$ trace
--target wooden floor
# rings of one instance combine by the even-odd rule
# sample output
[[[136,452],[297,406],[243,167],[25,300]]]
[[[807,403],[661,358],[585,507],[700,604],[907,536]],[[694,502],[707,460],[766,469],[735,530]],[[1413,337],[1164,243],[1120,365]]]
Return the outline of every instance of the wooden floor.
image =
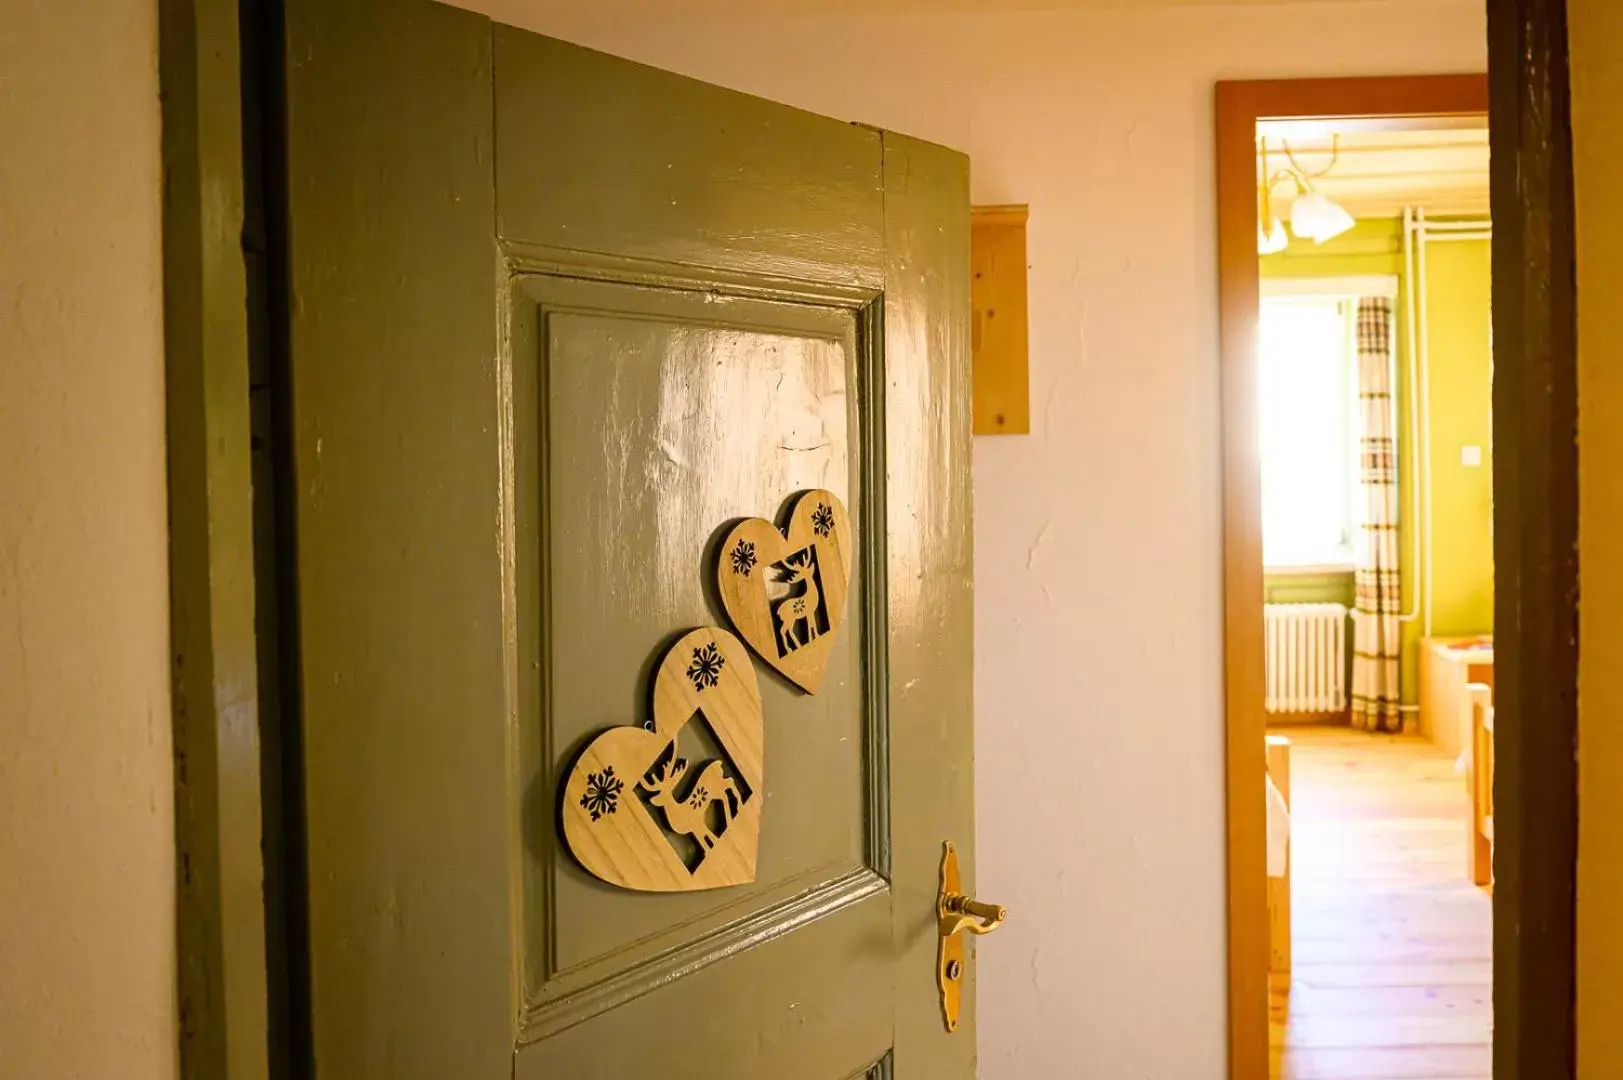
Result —
[[[1288,992],[1276,987],[1271,995],[1272,1076],[1278,1080],[1489,1080],[1491,1073],[1491,897],[1467,879],[1466,846],[1468,803],[1463,779],[1452,760],[1422,738],[1357,735],[1347,728],[1282,729],[1292,739],[1293,979]]]

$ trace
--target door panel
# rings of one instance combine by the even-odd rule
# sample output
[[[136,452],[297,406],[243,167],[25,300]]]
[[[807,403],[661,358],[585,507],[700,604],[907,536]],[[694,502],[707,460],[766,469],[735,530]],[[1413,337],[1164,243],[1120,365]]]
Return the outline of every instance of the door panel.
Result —
[[[870,733],[878,733],[860,663],[867,610],[877,605],[859,565],[852,574],[851,612],[836,641],[821,694],[807,695],[760,667],[767,740],[769,818],[753,887],[650,898],[597,883],[559,849],[554,812],[563,773],[545,763],[572,761],[580,746],[607,726],[649,722],[648,677],[662,650],[649,640],[651,626],[668,638],[699,624],[726,625],[711,583],[719,539],[743,511],[773,518],[788,492],[833,487],[861,507],[860,450],[850,435],[862,427],[856,311],[733,297],[719,311],[714,292],[593,282],[537,274],[517,279],[513,341],[519,589],[538,614],[519,617],[521,714],[541,718],[521,730],[537,735],[528,846],[534,854],[524,915],[530,929],[531,992],[540,999],[556,998],[579,979],[549,988],[547,979],[640,942],[621,962],[591,964],[593,979],[616,974],[642,953],[690,944],[715,925],[706,915],[724,907],[729,921],[848,877],[869,864],[869,789]],[[854,524],[859,552],[865,539],[861,519]]]
[[[519,1049],[516,1076],[525,1080],[585,1077],[601,1080],[643,1076],[673,1077],[682,1080],[764,1080],[768,1078],[833,1080],[856,1075],[887,1052],[896,1039],[892,1016],[893,961],[888,948],[892,919],[888,898],[880,894],[822,918],[779,929],[788,931],[685,975],[665,991],[638,994],[588,1023],[579,1023]],[[946,1074],[968,1078],[974,1073],[964,1070]]]
[[[928,842],[933,833],[966,838],[958,847],[965,889],[974,894],[973,657],[973,573],[970,489],[969,247],[967,162],[955,151],[886,132],[884,140],[886,271],[884,318],[885,333],[887,665],[892,767],[888,813],[893,841],[890,863],[897,965],[903,983],[896,996],[898,1047],[892,1068],[901,1080],[936,1076],[974,1077],[974,1050],[943,1034],[940,1001],[934,994],[912,992],[912,970],[935,966],[934,926],[941,848]],[[975,966],[966,971],[958,1033],[975,1032]],[[995,722],[1017,722],[1017,718],[998,715]]]
[[[288,2],[287,124],[296,559],[313,1044],[319,1078],[496,1076],[510,1069],[517,999],[511,961],[511,733],[500,605],[504,581],[491,525],[499,519],[495,279],[490,227],[494,214],[490,32],[485,19],[435,4],[327,3]]]
[[[311,1019],[317,1075],[338,1080],[659,1075],[711,1080],[971,1077],[974,1058],[972,1003],[957,1034],[945,1033],[935,984],[937,867],[943,840],[972,851],[967,325],[967,167],[955,152],[786,108],[521,32],[421,0],[287,0],[287,78],[295,520],[310,930]],[[640,894],[588,876],[560,840],[560,791],[579,750],[603,729],[647,721],[651,677],[665,646],[696,625],[728,626],[713,583],[719,538],[742,516],[776,517],[796,491],[830,488],[851,510],[857,554],[846,614],[819,694],[806,695],[757,662],[765,719],[762,839],[755,883],[700,892]],[[683,751],[695,760],[726,752],[701,740]]]
[[[881,132],[835,121],[508,27],[495,25],[500,235],[561,249],[603,252],[875,289],[882,287],[885,258]]]

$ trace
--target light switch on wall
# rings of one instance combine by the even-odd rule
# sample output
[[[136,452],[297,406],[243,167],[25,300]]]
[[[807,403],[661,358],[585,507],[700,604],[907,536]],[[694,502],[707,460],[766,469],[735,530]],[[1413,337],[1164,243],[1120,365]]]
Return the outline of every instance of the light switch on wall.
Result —
[[[1461,460],[1462,466],[1472,468],[1481,467],[1483,458],[1482,447],[1478,445],[1467,445],[1461,447]]]

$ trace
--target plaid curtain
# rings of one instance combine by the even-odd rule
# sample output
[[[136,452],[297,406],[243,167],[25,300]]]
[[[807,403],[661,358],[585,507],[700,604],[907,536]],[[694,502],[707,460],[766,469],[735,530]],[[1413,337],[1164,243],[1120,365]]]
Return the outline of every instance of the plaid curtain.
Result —
[[[1351,713],[1354,727],[1369,731],[1400,732],[1400,639],[1401,581],[1398,561],[1397,462],[1392,387],[1392,300],[1381,297],[1360,298],[1357,311],[1357,358],[1359,395],[1361,403],[1359,529],[1356,540],[1354,642]]]

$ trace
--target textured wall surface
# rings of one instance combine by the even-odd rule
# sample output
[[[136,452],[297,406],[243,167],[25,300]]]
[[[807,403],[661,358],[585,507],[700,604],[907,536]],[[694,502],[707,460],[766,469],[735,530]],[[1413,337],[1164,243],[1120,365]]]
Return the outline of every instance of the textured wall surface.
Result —
[[[156,5],[150,0],[10,0],[0,15],[0,1076],[164,1080],[176,1074],[173,799],[168,681]]]

